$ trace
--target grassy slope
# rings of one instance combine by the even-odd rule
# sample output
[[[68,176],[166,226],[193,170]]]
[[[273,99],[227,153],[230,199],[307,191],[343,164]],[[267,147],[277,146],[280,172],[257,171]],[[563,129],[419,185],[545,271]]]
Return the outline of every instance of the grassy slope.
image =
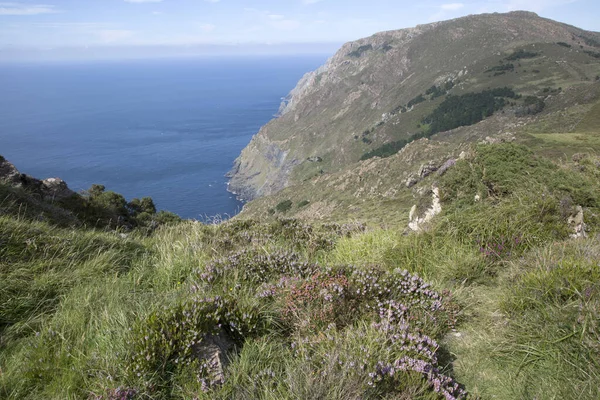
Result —
[[[454,377],[476,396],[503,399],[526,398],[596,399],[600,385],[599,335],[600,331],[599,245],[600,219],[598,159],[591,156],[558,166],[517,145],[480,145],[439,180],[445,210],[425,234],[404,236],[398,229],[372,229],[363,233],[360,226],[314,226],[291,221],[258,222],[239,220],[213,227],[190,222],[160,229],[150,236],[132,234],[125,238],[110,232],[66,229],[16,216],[0,216],[0,235],[3,245],[0,255],[0,370],[0,398],[121,398],[137,391],[141,398],[383,398],[438,398],[420,373],[397,372],[394,379],[377,375],[377,361],[385,363],[408,355],[427,360],[426,356],[398,344],[388,333],[400,328],[374,328],[373,323],[389,322],[391,302],[386,306],[383,320],[366,307],[374,301],[376,294],[351,295],[365,282],[358,270],[377,275],[382,288],[390,287],[392,298],[409,305],[413,296],[397,292],[396,270],[406,269],[432,283],[444,300],[433,324],[414,302],[408,320],[413,333],[428,334],[442,346],[437,351],[441,371]],[[183,350],[190,330],[174,328],[183,322],[195,329],[203,329],[218,314],[243,346],[232,356],[225,385],[212,384],[199,365],[179,366],[174,359],[187,360]],[[584,206],[590,240],[571,240],[566,220],[576,204]],[[319,274],[303,274],[302,262],[317,263]],[[173,340],[172,346],[160,341],[160,330]],[[208,313],[193,311],[196,303]],[[215,303],[214,296],[221,296],[224,302]],[[429,297],[415,297],[427,304]],[[211,261],[227,256],[224,263]]]

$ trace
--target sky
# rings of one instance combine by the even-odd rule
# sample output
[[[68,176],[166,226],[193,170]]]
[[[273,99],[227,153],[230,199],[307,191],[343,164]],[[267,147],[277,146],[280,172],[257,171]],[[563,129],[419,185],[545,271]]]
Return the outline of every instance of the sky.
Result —
[[[118,57],[151,55],[168,57],[182,54],[243,52],[248,53],[333,53],[342,43],[364,37],[380,31],[404,28],[440,20],[487,12],[505,12],[515,10],[530,10],[542,16],[590,30],[600,31],[600,0],[428,0],[416,1],[392,0],[106,0],[0,0],[0,60],[36,58]]]

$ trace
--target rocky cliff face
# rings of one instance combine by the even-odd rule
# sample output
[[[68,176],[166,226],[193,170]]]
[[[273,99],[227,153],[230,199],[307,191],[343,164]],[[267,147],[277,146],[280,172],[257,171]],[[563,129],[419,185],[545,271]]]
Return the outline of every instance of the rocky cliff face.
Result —
[[[549,79],[548,85],[565,82],[572,84],[592,79],[594,71],[580,66],[592,59],[583,52],[599,51],[600,35],[582,30],[525,12],[514,12],[505,14],[488,14],[472,16],[399,30],[379,33],[367,38],[345,44],[324,66],[304,76],[283,103],[278,117],[267,124],[258,132],[236,160],[230,175],[230,190],[246,200],[275,193],[288,186],[328,172],[335,172],[356,161],[366,152],[385,143],[406,138],[419,129],[421,118],[437,103],[433,100],[417,107],[409,107],[405,112],[397,111],[431,86],[452,82],[457,93],[481,90],[488,87],[519,86],[526,92],[533,89],[526,86],[529,80]],[[493,75],[488,71],[518,48],[536,49],[541,67],[531,67],[538,75]],[[560,71],[556,70],[557,61],[565,62]],[[568,52],[578,54],[572,61]],[[558,41],[572,47],[557,46]]]
[[[25,174],[20,173],[15,166],[0,156],[0,183],[4,183],[16,187],[22,187],[40,195],[42,199],[57,200],[68,198],[76,194],[69,189],[65,181],[59,178],[51,178],[40,180]]]

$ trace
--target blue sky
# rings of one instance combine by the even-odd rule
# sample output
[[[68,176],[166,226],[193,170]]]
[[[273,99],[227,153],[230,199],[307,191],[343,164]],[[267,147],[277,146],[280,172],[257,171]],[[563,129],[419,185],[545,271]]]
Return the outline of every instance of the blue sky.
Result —
[[[391,0],[110,0],[0,0],[0,53],[8,57],[27,52],[59,52],[63,49],[112,49],[111,52],[119,52],[126,48],[153,48],[155,52],[167,52],[167,48],[198,47],[213,49],[241,45],[256,49],[266,47],[281,49],[281,44],[302,43],[306,45],[296,47],[308,51],[313,46],[315,50],[329,51],[344,42],[385,30],[395,29],[482,12],[503,12],[520,9],[534,11],[543,16],[591,30],[600,31],[600,0],[450,0],[446,1],[432,0],[415,1]]]

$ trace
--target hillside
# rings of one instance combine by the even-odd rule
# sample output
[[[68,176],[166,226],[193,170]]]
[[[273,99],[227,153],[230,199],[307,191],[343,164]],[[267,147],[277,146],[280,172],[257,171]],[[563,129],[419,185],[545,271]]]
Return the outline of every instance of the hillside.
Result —
[[[384,144],[432,133],[428,116],[445,101],[447,95],[458,96],[479,93],[490,88],[511,88],[521,99],[509,98],[501,108],[504,114],[520,115],[528,95],[541,99],[572,87],[586,86],[600,74],[600,35],[540,17],[529,12],[512,12],[505,14],[483,14],[377,34],[345,45],[321,68],[305,76],[291,92],[278,117],[263,127],[237,159],[231,174],[230,189],[246,200],[270,194],[320,174],[336,172],[356,162],[367,153],[375,151]],[[443,124],[438,127],[441,132],[461,125]]]
[[[98,184],[76,194],[60,178],[39,179],[26,175],[0,156],[0,399],[83,399],[87,400],[208,399],[420,399],[543,399],[600,399],[600,85],[597,35],[522,12],[468,17],[375,36],[345,45],[320,71],[306,75],[281,108],[281,116],[262,129],[238,160],[231,184],[253,200],[232,220],[209,224],[184,219],[155,208],[151,198],[128,200]],[[478,48],[465,47],[466,40],[476,40]]]
[[[358,223],[336,224],[306,223],[291,219],[264,220],[238,219],[212,226],[190,221],[135,228],[124,235],[122,228],[63,225],[61,219],[43,218],[49,206],[71,213],[47,199],[34,203],[35,192],[4,183],[0,225],[0,397],[8,399],[177,399],[307,399],[406,398],[415,399],[494,398],[500,399],[533,398],[597,399],[599,395],[600,275],[600,158],[580,152],[559,165],[519,144],[500,143],[471,146],[443,175],[430,175],[423,180],[435,178],[442,207],[439,214],[421,226],[421,234],[402,234],[402,229],[371,227]],[[430,206],[431,190],[420,211]],[[388,219],[395,218],[391,204]]]

